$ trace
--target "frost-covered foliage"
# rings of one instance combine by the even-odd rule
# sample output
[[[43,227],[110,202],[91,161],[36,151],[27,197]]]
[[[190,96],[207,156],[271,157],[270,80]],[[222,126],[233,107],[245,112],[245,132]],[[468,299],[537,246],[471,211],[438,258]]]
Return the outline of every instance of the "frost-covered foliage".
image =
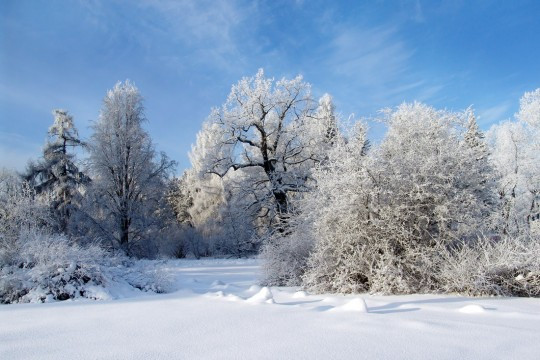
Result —
[[[440,266],[438,275],[441,286],[441,291],[452,293],[458,293],[476,296],[517,296],[540,297],[540,237],[530,238],[525,237],[513,238],[507,237],[501,240],[497,239],[480,238],[475,243],[463,243],[451,249],[441,249]]]
[[[518,120],[526,123],[530,126],[540,130],[540,88],[530,92],[526,92],[523,96],[520,101],[520,109],[517,115]]]
[[[54,219],[50,215],[48,204],[43,197],[36,197],[34,189],[24,182],[15,174],[3,171],[0,176],[0,303],[27,302],[37,302],[78,298],[102,299],[111,297],[110,290],[119,284],[128,287],[134,287],[147,291],[163,292],[169,290],[169,283],[165,275],[155,270],[122,256],[113,256],[95,243],[90,243],[83,246],[64,235],[55,233]]]
[[[38,196],[43,196],[48,198],[49,205],[56,220],[58,231],[63,232],[67,230],[68,224],[73,211],[77,209],[81,200],[84,185],[89,182],[89,178],[80,170],[76,163],[74,154],[69,152],[69,148],[75,148],[83,145],[78,136],[78,132],[74,125],[73,118],[66,110],[57,109],[53,111],[54,121],[48,132],[49,139],[43,150],[43,158],[35,162],[30,162],[23,176],[24,180],[33,188]]]
[[[160,230],[164,225],[161,215],[172,216],[172,211],[164,214],[160,209],[167,206],[165,199],[166,189],[165,181],[169,170],[175,165],[162,152],[158,157],[149,135],[142,127],[145,120],[142,98],[137,88],[131,82],[117,83],[113,89],[107,92],[99,119],[93,126],[94,132],[88,144],[90,173],[93,179],[85,200],[85,217],[81,219],[81,228],[78,233],[101,239],[107,245],[122,249],[129,254],[141,256],[153,256],[157,251],[156,238],[160,238]]]
[[[501,211],[501,225],[503,233],[516,237],[525,236],[532,231],[535,235],[540,227],[540,129],[539,125],[540,111],[540,88],[534,92],[526,93],[522,99],[520,111],[516,116],[519,121],[507,121],[492,127],[489,132],[488,136],[494,164],[501,177],[498,186],[499,195],[503,204]]]
[[[40,302],[56,300],[64,300],[81,297],[94,298],[100,287],[104,288],[106,280],[104,276],[102,266],[111,266],[110,259],[100,246],[92,246],[82,247],[69,241],[65,236],[32,230],[20,232],[16,245],[17,251],[10,256],[8,261],[1,264],[0,299],[1,303],[26,302]]]
[[[262,260],[262,284],[266,286],[296,286],[301,285],[303,275],[307,267],[307,262],[313,247],[314,239],[308,218],[313,212],[299,210],[301,215],[293,217],[289,223],[288,231],[285,233],[276,231],[265,237],[261,250],[260,256]],[[301,209],[305,208],[300,204]]]
[[[436,275],[438,250],[491,231],[489,217],[496,205],[494,182],[486,174],[489,164],[482,161],[481,150],[470,143],[474,133],[469,113],[453,113],[437,110],[422,104],[402,104],[394,111],[386,111],[384,119],[389,127],[385,139],[379,147],[365,157],[365,131],[359,131],[358,139],[336,147],[325,167],[321,167],[315,176],[318,186],[312,195],[314,217],[313,228],[317,241],[304,276],[304,285],[313,291],[349,292],[406,293],[436,291],[441,288]]]
[[[301,285],[302,279],[307,266],[308,258],[313,246],[313,239],[296,229],[292,233],[287,236],[275,233],[273,237],[267,238],[262,247],[261,254],[262,260],[263,258],[261,280],[262,284],[266,286],[296,286]]]
[[[228,98],[221,108],[214,109],[198,138],[198,144],[193,151],[200,162],[200,168],[203,173],[213,173],[223,177],[231,170],[242,170],[245,175],[242,186],[237,188],[244,190],[244,194],[240,196],[254,202],[248,205],[251,210],[261,211],[259,216],[264,216],[277,227],[283,228],[294,208],[294,194],[309,190],[309,185],[311,168],[325,157],[323,144],[335,135],[336,128],[333,116],[333,107],[329,95],[322,100],[319,111],[310,94],[310,85],[304,82],[300,76],[291,80],[285,79],[277,81],[264,77],[264,71],[260,70],[254,77],[244,78],[234,85]]]
[[[245,199],[234,195],[233,187],[238,185],[234,179],[240,172],[229,175],[222,178],[212,174],[202,174],[193,168],[185,171],[182,177],[176,180],[169,201],[174,209],[177,220],[182,226],[181,243],[185,253],[191,253],[197,258],[210,255],[230,255],[241,256],[257,254],[258,249],[258,242],[254,236],[254,212],[246,211]]]
[[[328,148],[325,160],[314,169],[314,176],[317,185],[316,189],[301,202],[299,208],[299,214],[292,219],[290,228],[287,233],[274,232],[269,238],[263,249],[261,256],[263,260],[263,283],[271,285],[300,285],[306,269],[309,256],[317,239],[324,237],[329,241],[328,246],[330,252],[338,248],[344,239],[342,233],[336,232],[337,222],[350,222],[350,216],[354,216],[355,211],[346,204],[357,203],[352,199],[356,196],[351,191],[359,188],[359,177],[363,159],[369,148],[364,124],[358,123],[350,129],[347,139],[341,136],[333,139],[332,146]],[[328,206],[332,204],[342,204],[337,207]],[[333,256],[325,252],[323,256]],[[331,181],[328,174],[333,174]]]
[[[35,190],[26,182],[22,181],[19,175],[1,168],[0,173],[0,263],[4,263],[17,253],[17,242],[21,231],[39,230],[48,231],[55,226],[55,222],[50,213],[47,202],[45,197],[36,197]]]
[[[171,288],[171,280],[166,274],[144,263],[136,262],[122,256],[112,256],[97,244],[83,246],[71,241],[63,235],[57,235],[34,231],[22,231],[17,242],[17,252],[11,256],[7,262],[0,263],[0,303],[35,302],[47,302],[57,300],[84,298],[101,300],[112,298],[111,291],[114,287],[124,286],[137,288],[144,291],[165,292]]]
[[[276,231],[284,233],[289,225],[290,218],[299,211],[298,206],[303,194],[311,190],[314,184],[311,173],[315,165],[324,162],[327,157],[326,153],[340,136],[334,107],[331,96],[326,94],[316,103],[311,97],[309,84],[303,82],[301,77],[276,81],[264,77],[261,69],[255,77],[245,78],[233,87],[226,103],[220,109],[214,109],[208,120],[204,123],[190,154],[192,166],[182,177],[175,201],[176,212],[180,222],[189,224],[199,235],[202,243],[209,246],[212,253],[242,256],[257,253],[263,241]]]

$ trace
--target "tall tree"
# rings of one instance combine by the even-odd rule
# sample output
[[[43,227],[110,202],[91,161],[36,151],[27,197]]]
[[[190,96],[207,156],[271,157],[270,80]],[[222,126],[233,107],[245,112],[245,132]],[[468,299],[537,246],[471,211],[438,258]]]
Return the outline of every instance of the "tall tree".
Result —
[[[470,190],[475,191],[478,200],[482,202],[483,206],[481,211],[484,222],[494,224],[498,221],[494,217],[496,213],[495,209],[499,204],[496,189],[499,178],[495,170],[490,157],[490,152],[484,134],[480,129],[477,122],[472,108],[468,108],[464,113],[465,121],[465,132],[463,138],[463,158],[469,162],[468,166],[469,170],[468,178],[475,178],[477,181],[464,183],[464,186],[468,186]]]
[[[158,220],[156,212],[164,198],[164,187],[163,182],[174,163],[168,159],[164,153],[157,155],[149,134],[141,127],[146,120],[142,99],[138,89],[129,81],[117,83],[113,89],[108,91],[104,99],[99,119],[93,126],[94,132],[88,145],[90,154],[89,161],[91,172],[95,180],[91,190],[97,209],[93,214],[102,229],[101,236],[107,236],[128,253],[135,253],[134,246],[140,245],[140,241],[148,237]]]
[[[54,122],[48,131],[49,138],[44,148],[42,159],[29,164],[23,177],[35,191],[37,195],[46,194],[50,197],[52,210],[60,231],[65,231],[72,213],[80,194],[81,187],[89,182],[89,178],[80,171],[75,161],[75,155],[68,149],[83,146],[73,122],[73,117],[65,110],[57,109],[53,111]]]
[[[504,233],[514,235],[525,234],[532,230],[536,233],[540,233],[540,88],[535,91],[525,93],[520,102],[520,110],[516,115],[517,121],[507,121],[491,127],[488,137],[490,141],[493,163],[500,174],[499,189],[500,198],[503,204],[502,211]]]
[[[302,81],[301,75],[291,80],[284,79],[277,81],[266,77],[260,69],[254,77],[244,78],[234,85],[228,98],[221,108],[213,110],[205,127],[205,131],[212,132],[213,143],[206,147],[202,162],[204,171],[224,177],[230,170],[243,170],[249,175],[250,183],[245,185],[244,189],[250,188],[259,202],[267,202],[268,206],[263,206],[278,222],[277,228],[282,231],[292,210],[291,205],[292,194],[305,191],[309,188],[310,171],[314,164],[324,159],[324,153],[318,145],[332,135],[327,131],[320,133],[309,131],[311,126],[315,123],[317,107],[310,94],[310,85]]]

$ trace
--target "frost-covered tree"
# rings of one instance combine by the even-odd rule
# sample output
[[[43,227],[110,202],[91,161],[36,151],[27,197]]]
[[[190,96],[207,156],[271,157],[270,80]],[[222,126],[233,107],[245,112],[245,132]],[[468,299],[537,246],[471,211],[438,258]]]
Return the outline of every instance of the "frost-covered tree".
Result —
[[[528,233],[531,229],[536,232],[540,231],[540,165],[540,128],[538,127],[540,114],[540,91],[526,93],[521,100],[520,111],[516,115],[517,121],[507,121],[492,127],[489,132],[489,137],[493,162],[500,175],[498,191],[502,202],[502,225],[504,234],[515,236]]]
[[[469,241],[491,228],[482,221],[495,205],[483,198],[494,198],[485,194],[494,191],[485,181],[483,171],[466,140],[466,114],[440,111],[419,103],[401,105],[395,110],[384,111],[384,119],[389,127],[383,143],[366,157],[360,156],[364,151],[364,141],[352,142],[338,150],[338,155],[332,155],[327,169],[316,174],[318,188],[313,194],[313,207],[317,213],[313,222],[313,232],[317,241],[304,276],[304,284],[313,291],[405,293],[434,290],[439,286],[436,274],[438,251]]]
[[[89,154],[89,168],[93,177],[93,183],[90,189],[88,199],[88,211],[91,216],[89,223],[97,236],[111,241],[114,246],[118,246],[130,254],[145,255],[150,239],[155,236],[162,225],[159,210],[165,200],[165,180],[174,163],[168,159],[164,153],[156,154],[151,138],[142,126],[146,120],[141,96],[138,89],[130,81],[117,83],[113,89],[108,91],[104,99],[99,119],[93,126],[94,132],[88,144]]]
[[[48,208],[49,199],[46,196],[37,198],[35,189],[26,182],[21,179],[16,173],[4,169],[0,169],[0,264],[3,262],[2,258],[17,251],[17,242],[22,231],[29,231],[46,229],[49,230],[56,224]]]
[[[520,121],[524,122],[540,131],[540,88],[535,90],[530,92],[526,92],[520,100],[520,109],[517,117]]]
[[[365,208],[365,198],[361,199],[365,181],[364,163],[369,147],[366,132],[366,126],[359,122],[348,129],[346,137],[337,137],[327,152],[325,161],[318,164],[314,170],[313,175],[317,185],[299,204],[300,209],[299,214],[292,219],[290,233],[285,235],[276,232],[263,246],[262,255],[263,261],[263,283],[270,285],[280,285],[291,286],[300,285],[307,266],[308,259],[315,243],[319,250],[314,256],[321,257],[321,261],[311,260],[312,264],[316,263],[321,274],[332,277],[335,273],[324,265],[334,266],[339,262],[340,252],[344,243],[348,240],[343,230],[349,231],[353,238],[358,235],[349,229],[357,221],[358,211]]]
[[[261,209],[250,205],[257,202],[243,187],[248,174],[241,170],[229,173],[223,177],[200,171],[199,162],[200,149],[205,132],[201,131],[198,136],[198,140],[190,154],[193,167],[187,170],[176,182],[175,190],[170,199],[174,207],[178,222],[182,224],[186,232],[187,246],[186,250],[192,253],[197,257],[207,254],[223,254],[241,256],[256,253],[258,246],[252,237],[256,228],[255,220]]]
[[[466,126],[465,133],[463,137],[463,148],[464,152],[463,156],[470,162],[469,178],[474,178],[478,181],[466,184],[475,193],[477,197],[484,205],[481,209],[483,222],[489,223],[492,230],[495,230],[497,221],[495,208],[500,205],[497,193],[494,189],[496,189],[499,180],[498,175],[492,163],[488,146],[484,134],[480,129],[477,123],[473,110],[470,108],[465,111]]]
[[[73,122],[73,117],[65,110],[57,109],[53,111],[54,122],[48,131],[49,138],[43,150],[43,158],[35,162],[31,162],[23,176],[24,180],[34,189],[37,195],[47,194],[51,201],[50,205],[54,216],[57,220],[59,232],[65,232],[72,213],[79,205],[81,194],[81,189],[89,182],[89,178],[79,170],[75,160],[75,154],[70,149],[83,146]]]
[[[305,191],[309,188],[310,170],[316,163],[324,159],[324,152],[319,145],[333,136],[332,119],[326,119],[318,122],[327,126],[324,131],[313,131],[311,126],[317,123],[317,107],[310,94],[310,85],[302,81],[301,75],[291,80],[285,79],[277,81],[264,77],[264,71],[260,70],[254,77],[244,78],[234,85],[228,98],[221,108],[214,109],[205,125],[206,137],[209,141],[204,147],[204,154],[200,156],[202,171],[223,177],[231,170],[243,170],[249,176],[242,189],[247,189],[257,202],[256,206],[278,221],[278,228],[282,231],[291,213],[294,194]],[[331,100],[327,96],[322,105],[326,114],[333,112]]]

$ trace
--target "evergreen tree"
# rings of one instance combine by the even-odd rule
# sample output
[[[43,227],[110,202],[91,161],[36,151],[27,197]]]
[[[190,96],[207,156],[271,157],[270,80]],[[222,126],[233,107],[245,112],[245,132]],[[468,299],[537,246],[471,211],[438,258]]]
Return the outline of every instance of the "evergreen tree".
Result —
[[[65,110],[57,109],[53,111],[54,121],[48,132],[49,138],[43,150],[43,158],[38,161],[29,164],[23,177],[35,191],[38,196],[46,194],[50,197],[53,215],[58,224],[58,230],[62,232],[66,231],[69,220],[74,210],[79,204],[81,187],[89,182],[89,178],[80,171],[75,161],[75,155],[68,150],[83,146],[73,122],[73,117]]]

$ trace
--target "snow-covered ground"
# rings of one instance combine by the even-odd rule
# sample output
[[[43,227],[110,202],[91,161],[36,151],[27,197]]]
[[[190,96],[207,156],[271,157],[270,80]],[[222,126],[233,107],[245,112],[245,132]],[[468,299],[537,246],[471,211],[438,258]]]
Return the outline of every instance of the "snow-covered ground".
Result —
[[[410,296],[356,296],[310,295],[293,288],[260,288],[257,284],[258,261],[253,260],[183,260],[162,262],[160,266],[175,277],[178,291],[163,295],[134,292],[119,292],[125,298],[103,301],[80,300],[43,304],[0,305],[0,359],[312,359],[540,359],[540,299],[512,298],[471,298],[455,296],[418,295]]]

